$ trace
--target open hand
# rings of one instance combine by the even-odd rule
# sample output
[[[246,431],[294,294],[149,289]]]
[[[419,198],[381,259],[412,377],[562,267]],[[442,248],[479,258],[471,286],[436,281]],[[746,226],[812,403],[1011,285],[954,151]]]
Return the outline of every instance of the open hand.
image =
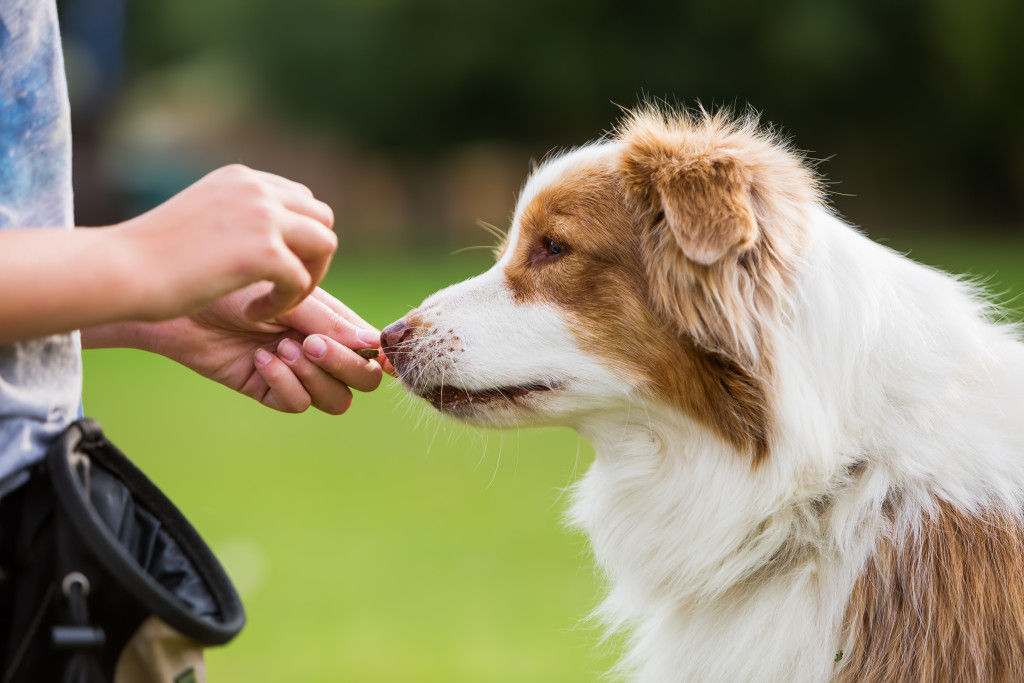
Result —
[[[271,287],[270,283],[258,283],[218,299],[195,314],[160,323],[151,323],[150,337],[144,345],[183,364],[201,374],[277,410],[288,412],[302,412],[311,406],[330,414],[343,414],[353,402],[351,389],[370,392],[380,384],[383,368],[394,373],[386,359],[366,360],[355,354],[353,348],[380,348],[378,332],[334,297],[319,288],[293,309],[267,321],[251,322],[246,312],[252,302],[264,296]]]

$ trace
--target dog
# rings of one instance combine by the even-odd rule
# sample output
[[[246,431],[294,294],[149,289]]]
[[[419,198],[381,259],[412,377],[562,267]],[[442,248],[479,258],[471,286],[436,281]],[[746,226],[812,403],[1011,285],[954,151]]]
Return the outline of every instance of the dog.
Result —
[[[382,345],[406,389],[446,415],[480,426],[568,425],[595,445],[595,461],[574,487],[570,518],[585,534],[611,587],[598,613],[609,629],[630,634],[619,675],[641,682],[960,681],[1023,681],[1024,660],[1024,344],[979,287],[908,259],[872,241],[834,215],[813,165],[755,117],[640,107],[602,139],[546,160],[527,179],[494,267],[476,277],[442,290],[382,332]]]

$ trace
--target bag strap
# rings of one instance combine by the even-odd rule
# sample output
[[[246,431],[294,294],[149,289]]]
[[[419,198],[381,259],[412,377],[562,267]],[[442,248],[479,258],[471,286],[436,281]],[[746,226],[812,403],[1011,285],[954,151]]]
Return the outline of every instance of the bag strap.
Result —
[[[232,639],[244,626],[245,616],[241,601],[230,580],[208,546],[178,509],[104,434],[96,420],[82,419],[72,424],[61,437],[60,444],[51,449],[47,457],[47,465],[59,503],[69,521],[94,556],[119,583],[154,614],[179,631],[206,645],[221,645]],[[140,566],[93,508],[84,492],[89,478],[89,467],[81,462],[82,455],[118,479],[129,491],[136,505],[152,515],[199,575],[216,607],[214,614],[197,614]]]

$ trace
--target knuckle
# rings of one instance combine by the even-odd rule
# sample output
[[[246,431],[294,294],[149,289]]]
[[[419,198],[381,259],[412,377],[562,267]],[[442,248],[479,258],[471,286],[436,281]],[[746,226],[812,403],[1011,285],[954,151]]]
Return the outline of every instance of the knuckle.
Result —
[[[383,375],[383,370],[379,364],[374,364],[373,367],[363,370],[360,379],[358,390],[365,392],[370,392],[376,390],[382,381]]]
[[[367,391],[372,391],[377,389],[381,384],[383,377],[383,369],[378,363],[370,370],[371,374],[370,380],[367,386]]]
[[[324,217],[327,226],[333,228],[335,221],[335,215],[333,210],[327,203],[322,203],[324,211]]]
[[[282,294],[292,298],[298,297],[300,292],[306,292],[312,287],[312,276],[301,264],[292,266],[280,271],[280,277],[275,279]],[[283,254],[278,251],[277,256],[281,259],[285,258]],[[297,300],[292,303],[298,303]]]
[[[312,287],[313,283],[312,275],[304,268],[298,265],[295,270],[295,280],[299,290],[306,291]]]
[[[300,414],[306,412],[313,402],[308,395],[304,397],[295,397],[288,401],[286,408],[286,412],[294,414]]]
[[[267,200],[268,194],[266,187],[259,179],[253,178],[244,178],[239,181],[237,190],[241,196],[245,197],[253,203],[258,204]]]
[[[324,230],[322,231],[324,242],[324,247],[325,251],[332,253],[338,248],[338,235],[332,230]]]
[[[304,248],[309,258],[328,256],[334,253],[338,245],[338,236],[334,231],[322,225],[315,225],[311,223],[304,225],[303,229],[304,235]]]
[[[250,202],[248,206],[248,214],[247,219],[251,222],[254,227],[265,229],[271,228],[276,224],[277,216],[277,207],[270,201],[261,197]]]
[[[322,407],[323,412],[332,415],[341,415],[347,412],[353,402],[353,398],[350,392],[346,392],[346,393],[331,401]]]
[[[276,264],[280,259],[280,248],[271,242],[259,246],[255,245],[241,253],[234,261],[235,266],[233,270],[238,276],[248,280],[256,278],[270,278]]]
[[[338,315],[332,314],[330,325],[330,336],[337,340],[345,340],[355,335],[355,328],[353,326]]]
[[[225,176],[225,178],[234,179],[240,179],[248,177],[253,172],[252,169],[245,165],[240,163],[234,163],[225,166],[214,172],[216,173]]]

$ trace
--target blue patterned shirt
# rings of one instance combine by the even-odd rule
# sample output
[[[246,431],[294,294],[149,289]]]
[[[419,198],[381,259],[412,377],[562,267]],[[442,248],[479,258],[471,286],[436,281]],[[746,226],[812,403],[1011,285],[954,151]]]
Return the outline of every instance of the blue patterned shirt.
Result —
[[[73,229],[70,157],[70,115],[55,0],[0,0],[0,230],[18,228]],[[73,333],[0,345],[0,481],[42,458],[51,440],[79,414],[81,397],[81,356],[79,334]],[[32,291],[4,291],[0,296],[32,297]]]

